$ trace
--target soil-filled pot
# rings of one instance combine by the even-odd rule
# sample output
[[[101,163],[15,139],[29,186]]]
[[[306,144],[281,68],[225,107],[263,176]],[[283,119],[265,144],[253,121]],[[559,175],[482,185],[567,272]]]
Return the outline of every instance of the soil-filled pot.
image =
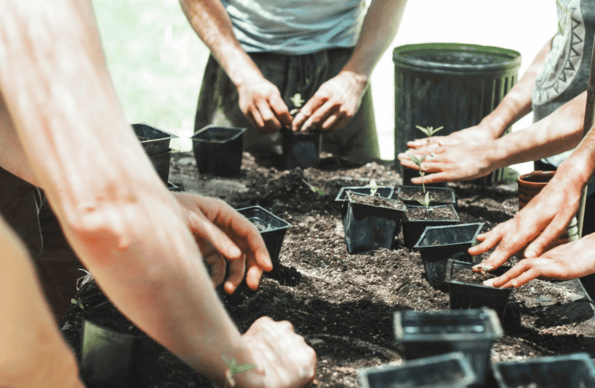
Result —
[[[519,210],[520,210],[547,185],[549,181],[553,178],[555,171],[535,171],[519,176],[518,180],[519,206]],[[560,236],[556,242],[549,246],[548,250],[552,248],[578,239],[578,229],[577,218],[573,216],[565,232]]]
[[[313,131],[305,133],[296,133],[289,129],[285,128],[281,129],[282,137],[282,142],[283,156],[285,168],[289,169],[297,167],[304,168],[314,168],[318,167],[320,160],[320,152],[322,144],[322,132],[318,131]]]
[[[170,140],[179,137],[175,135],[162,130],[157,129],[145,124],[132,124],[132,128],[139,139],[141,144],[147,155],[152,156],[152,155],[163,154],[170,150]]]
[[[467,223],[454,225],[427,227],[424,231],[413,248],[420,252],[425,271],[425,275],[429,283],[434,287],[448,292],[445,282],[445,278],[448,260],[452,259],[467,262],[472,262],[472,257],[466,252],[474,243],[484,224],[482,223]]]
[[[133,331],[133,334],[121,332],[121,330],[107,328],[96,322],[101,316],[111,314],[110,310],[115,308],[106,302],[89,310],[85,315],[81,355],[81,376],[86,386],[90,388],[140,388],[148,385],[151,375],[158,360],[162,347],[137,329]]]
[[[239,174],[241,166],[243,151],[243,134],[247,128],[220,127],[213,125],[209,125],[196,132],[191,138],[193,142],[193,149],[198,168],[200,173],[208,173],[220,176],[233,176]]]
[[[248,207],[236,210],[255,225],[259,231],[265,243],[273,264],[277,263],[281,249],[284,237],[288,228],[292,226],[291,224],[259,206]]]
[[[476,375],[478,384],[483,384],[489,375],[490,352],[493,343],[504,334],[496,312],[487,308],[467,310],[445,310],[434,312],[423,312],[411,310],[395,312],[394,317],[395,338],[404,345],[406,360],[415,359],[453,352],[462,352],[468,359]]]
[[[426,191],[430,193],[429,197],[431,201],[432,206],[456,204],[456,197],[454,192],[455,191],[449,188],[433,187],[426,187]],[[425,196],[422,185],[418,186],[400,186],[397,192],[397,198],[404,202],[407,205],[420,205],[419,199],[423,200]]]
[[[358,378],[361,388],[404,388],[419,387],[423,388],[448,387],[465,387],[469,386],[475,382],[476,376],[466,357],[460,351],[447,354],[410,361],[405,362],[397,366],[385,366],[378,368],[366,368],[358,370]]]
[[[403,182],[403,186],[415,186],[411,181],[411,179],[418,177],[419,177],[419,170],[409,168],[402,166],[401,166],[403,170],[403,174],[402,176]],[[427,188],[428,187],[446,187],[446,182],[443,182],[439,183],[425,184]]]
[[[426,227],[431,226],[441,226],[458,224],[460,219],[453,205],[429,206],[429,212],[425,206],[416,206],[412,205],[407,207],[407,211],[403,214],[402,227],[403,231],[404,245],[409,248],[413,248],[421,236]]]
[[[482,283],[490,277],[500,276],[511,268],[508,266],[502,266],[485,274],[476,273],[471,270],[475,264],[457,261],[452,261],[448,263],[446,281],[449,286],[450,300],[450,309],[465,309],[487,307],[495,310],[501,320],[504,316],[509,298],[513,290],[512,288],[499,288],[484,286]]]
[[[591,358],[587,353],[576,353],[576,354],[548,357],[536,358],[515,362],[505,362],[492,364],[493,374],[499,388],[536,387],[576,387],[595,388],[595,367]]]
[[[367,186],[353,186],[349,187],[342,187],[336,197],[334,201],[340,205],[343,222],[345,226],[345,219],[347,212],[347,191],[351,191],[355,193],[369,196],[371,188]],[[394,187],[388,186],[379,186],[377,189],[377,195],[383,198],[391,199],[394,193]]]
[[[363,195],[349,192],[347,196],[348,202],[347,212],[344,222],[345,239],[349,253],[355,253],[369,251],[381,248],[391,248],[396,235],[400,232],[402,213],[406,210],[406,206],[400,201],[396,199],[388,199]]]

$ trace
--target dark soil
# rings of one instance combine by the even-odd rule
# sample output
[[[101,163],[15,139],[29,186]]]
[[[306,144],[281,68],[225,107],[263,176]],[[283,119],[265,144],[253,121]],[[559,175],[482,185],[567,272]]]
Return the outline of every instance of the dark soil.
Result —
[[[432,202],[439,203],[453,203],[451,192],[447,190],[439,189],[430,187],[426,187],[426,191],[430,193],[429,197]],[[413,201],[424,200],[426,194],[423,192],[423,188],[421,187],[412,188],[408,187],[401,190],[400,195],[401,200]]]
[[[474,272],[470,269],[467,268],[454,266],[452,269],[451,278],[452,281],[457,281],[462,283],[471,284],[475,284],[482,285],[484,281],[497,277],[495,275],[488,272]]]
[[[351,202],[366,205],[379,207],[399,209],[400,210],[405,210],[405,206],[400,200],[396,199],[388,199],[376,196],[357,195],[357,194],[348,193],[348,196]]]
[[[151,139],[138,135],[137,136],[137,137],[139,141],[144,141],[149,140]]]
[[[405,216],[407,220],[457,220],[457,215],[450,206],[438,207],[434,207],[430,206],[429,211],[424,207],[407,207],[407,210]]]
[[[263,278],[259,291],[253,292],[242,286],[232,296],[222,295],[222,301],[240,331],[244,333],[257,318],[266,315],[276,320],[288,320],[315,350],[318,357],[317,372],[318,388],[358,387],[356,373],[359,368],[402,363],[403,347],[394,340],[393,313],[398,310],[409,309],[429,311],[449,309],[449,295],[431,288],[425,278],[419,253],[403,247],[401,235],[392,250],[382,249],[366,254],[349,254],[346,249],[340,207],[334,201],[340,187],[366,185],[374,178],[379,185],[399,185],[401,181],[392,164],[376,162],[358,166],[336,158],[322,157],[319,169],[281,171],[282,157],[245,153],[240,177],[224,178],[198,174],[192,153],[173,154],[170,181],[188,191],[221,198],[236,208],[259,205],[293,224],[286,234],[276,270]],[[511,296],[506,319],[503,323],[506,335],[494,344],[491,360],[496,361],[587,351],[595,355],[592,341],[580,337],[586,320],[594,315],[589,303],[572,302],[583,296],[562,284],[536,280],[520,288]],[[485,222],[484,231],[513,216],[519,207],[516,189],[507,186],[485,187],[462,184],[449,184],[459,197],[456,207],[462,222]],[[151,380],[150,388],[189,387],[209,387],[209,383],[165,350]],[[69,343],[78,351],[82,310],[73,304],[63,323],[62,330]],[[304,183],[304,179],[323,191],[323,195],[315,193]],[[80,299],[86,310],[91,301]]]

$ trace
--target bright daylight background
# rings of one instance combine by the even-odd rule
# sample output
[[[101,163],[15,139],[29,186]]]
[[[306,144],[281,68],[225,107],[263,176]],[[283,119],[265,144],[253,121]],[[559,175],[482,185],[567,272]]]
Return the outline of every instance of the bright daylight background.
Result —
[[[129,123],[143,122],[185,137],[191,137],[197,98],[208,51],[189,25],[177,0],[93,0],[94,6],[109,68]],[[521,76],[544,43],[553,36],[557,28],[555,0],[500,0],[496,1],[468,0],[409,0],[399,31],[392,45],[379,62],[372,76],[372,86],[382,159],[394,159],[394,69],[392,61],[392,48],[404,44],[435,42],[455,42],[498,46],[519,51],[522,55]],[[515,125],[514,131],[531,124],[531,117],[527,117]],[[191,149],[189,140],[179,140],[177,146],[183,150]],[[516,168],[521,171],[533,169],[524,164]]]

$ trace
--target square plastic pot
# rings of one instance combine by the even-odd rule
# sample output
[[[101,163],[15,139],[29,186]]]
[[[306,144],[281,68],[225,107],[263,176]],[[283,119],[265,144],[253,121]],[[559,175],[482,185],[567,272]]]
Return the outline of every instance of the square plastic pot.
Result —
[[[155,170],[162,181],[166,184],[168,183],[170,167],[171,163],[171,157],[172,151],[160,154],[148,155],[149,158]]]
[[[81,355],[81,376],[87,387],[92,388],[100,387],[105,388],[115,388],[119,387],[134,388],[140,388],[148,386],[151,375],[158,360],[162,347],[146,335],[133,335],[121,333],[104,327],[85,319],[83,329],[83,335]]]
[[[405,358],[409,360],[433,356],[453,352],[462,352],[470,363],[477,377],[476,384],[484,384],[489,376],[490,355],[492,344],[503,335],[503,331],[495,311],[486,308],[467,310],[446,310],[434,312],[424,312],[409,310],[395,312],[394,317],[395,338],[404,345]]]
[[[281,129],[282,137],[282,143],[283,157],[285,168],[289,169],[297,167],[303,168],[318,167],[320,160],[320,152],[322,144],[322,132],[318,131],[314,131],[305,133],[295,133],[287,128]]]
[[[260,206],[254,206],[236,210],[254,224],[257,226],[265,243],[273,264],[277,263],[278,261],[284,237],[287,231],[292,225],[286,221],[278,217]]]
[[[192,137],[194,154],[200,173],[208,173],[220,176],[233,176],[239,174],[241,166],[243,151],[243,134],[247,128],[220,127],[213,125],[209,125],[195,132]]]
[[[595,367],[592,360],[588,354],[584,353],[576,353],[576,354],[538,358],[514,362],[505,362],[492,364],[493,374],[499,388],[536,387],[576,387],[595,388]]]
[[[448,220],[417,219],[409,219],[407,211],[403,215],[402,227],[403,231],[404,245],[408,248],[413,248],[421,236],[426,227],[431,226],[441,226],[452,225],[460,223],[460,219],[453,205],[442,205],[440,206],[430,206],[430,209],[446,208],[450,208],[454,214],[455,218]],[[407,209],[422,208],[425,206],[421,206],[408,205]]]
[[[468,361],[462,353],[457,352],[410,361],[405,362],[397,366],[388,366],[377,368],[367,368],[358,370],[358,379],[361,388],[409,388],[413,387],[430,388],[438,387],[443,388],[449,387],[450,388],[467,387],[475,382],[476,376]]]
[[[447,267],[446,282],[449,286],[450,304],[450,309],[468,309],[486,307],[493,309],[498,315],[501,320],[504,316],[509,298],[513,290],[512,288],[497,288],[474,284],[463,283],[452,279],[453,270],[458,269],[466,269],[470,271],[474,264],[465,262],[455,261],[450,261]],[[499,277],[511,268],[508,266],[502,266],[489,272]]]
[[[448,292],[448,288],[445,282],[445,278],[448,261],[450,259],[467,262],[472,262],[472,257],[466,252],[474,243],[484,224],[485,223],[469,223],[453,225],[426,227],[424,231],[413,248],[420,252],[424,266],[426,278],[432,287]]]
[[[170,150],[170,140],[179,137],[175,135],[155,128],[145,124],[132,124],[132,127],[137,136],[141,136],[147,140],[141,140],[140,142],[147,155],[164,154]]]
[[[395,237],[400,231],[402,214],[406,208],[402,202],[396,199],[387,199],[399,206],[395,208],[391,207],[375,206],[371,205],[356,203],[352,201],[352,196],[366,196],[352,192],[347,195],[348,201],[347,213],[344,219],[344,223],[345,239],[349,253],[356,253],[370,251],[382,248],[390,249],[394,241]]]
[[[418,177],[419,177],[419,170],[408,168],[402,166],[403,174],[403,186],[418,186],[413,184],[412,185],[411,179]],[[446,182],[440,182],[442,183],[425,184],[426,187],[446,187]]]
[[[426,191],[430,191],[430,198],[432,198],[432,193],[434,192],[439,193],[437,192],[447,193],[449,199],[445,200],[432,200],[431,205],[435,206],[442,205],[456,205],[456,198],[454,190],[449,188],[437,187],[430,187],[426,186]],[[404,202],[407,206],[414,205],[416,206],[421,204],[417,200],[405,199],[403,197],[403,191],[413,190],[423,192],[423,187],[415,185],[413,186],[402,186],[398,188],[397,194],[397,198]]]
[[[336,197],[334,201],[340,205],[343,222],[345,226],[345,219],[347,212],[347,191],[353,192],[357,194],[365,195],[369,196],[371,188],[364,186],[352,186],[348,187],[342,187]],[[388,186],[379,186],[377,189],[377,195],[383,198],[391,199],[394,193],[394,187]]]

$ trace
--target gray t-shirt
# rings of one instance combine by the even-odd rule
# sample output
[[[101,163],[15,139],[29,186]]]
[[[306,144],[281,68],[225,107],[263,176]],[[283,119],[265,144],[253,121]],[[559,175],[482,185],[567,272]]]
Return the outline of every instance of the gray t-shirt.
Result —
[[[246,52],[265,52],[289,55],[296,55],[313,53],[324,49],[354,47],[358,39],[365,14],[365,0],[221,0],[231,19],[235,35]]]
[[[534,115],[534,122],[541,120],[569,101],[583,92],[587,89],[595,28],[595,0],[557,0],[558,30],[552,42],[552,49],[548,55],[543,69],[536,81],[536,85],[532,98],[532,103]],[[572,150],[542,160],[545,162],[556,167],[570,155]]]

